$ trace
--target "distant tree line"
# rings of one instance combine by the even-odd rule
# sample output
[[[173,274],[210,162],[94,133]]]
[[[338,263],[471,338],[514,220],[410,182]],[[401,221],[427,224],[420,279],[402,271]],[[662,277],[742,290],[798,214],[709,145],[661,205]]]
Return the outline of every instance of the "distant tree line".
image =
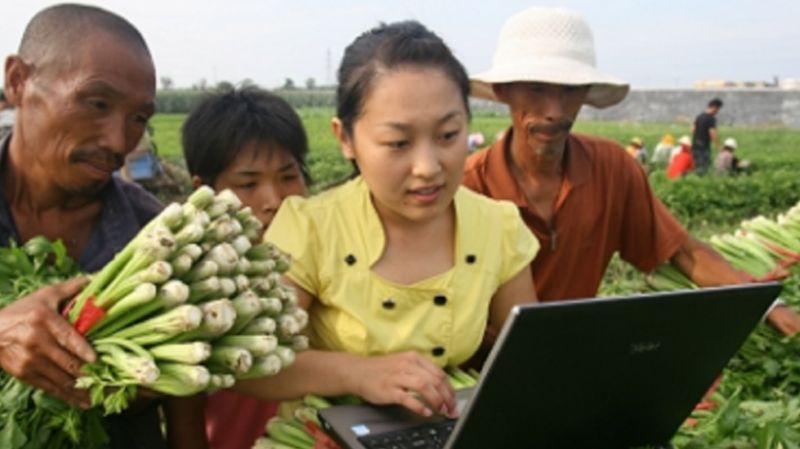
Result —
[[[161,88],[157,93],[156,103],[158,112],[163,113],[188,113],[205,97],[212,94],[237,88],[252,87],[260,87],[250,79],[246,79],[236,84],[229,81],[222,81],[210,86],[204,78],[200,80],[189,88],[175,88],[173,80],[167,76],[162,76],[160,80]],[[287,78],[281,87],[274,89],[268,89],[273,93],[282,97],[291,105],[296,108],[315,107],[335,107],[335,86],[317,86],[315,78],[308,78],[302,87],[297,86],[291,78]]]
[[[159,90],[156,97],[157,111],[161,113],[187,113],[205,97],[220,91],[215,88],[202,90],[198,89],[181,89]],[[281,88],[272,90],[271,92],[282,97],[295,108],[314,107],[335,107],[335,90],[331,88],[317,88],[313,90],[303,89],[287,89]],[[222,86],[232,90],[232,86]]]

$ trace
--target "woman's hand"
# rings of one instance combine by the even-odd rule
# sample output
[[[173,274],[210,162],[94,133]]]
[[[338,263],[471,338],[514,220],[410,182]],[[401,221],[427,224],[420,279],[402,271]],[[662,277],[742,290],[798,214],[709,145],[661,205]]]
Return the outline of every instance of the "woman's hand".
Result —
[[[454,390],[451,386],[444,371],[428,359],[416,352],[410,351],[389,355],[360,358],[356,365],[352,367],[352,391],[365,400],[375,404],[399,404],[422,416],[430,416],[437,413],[453,418],[458,417]]]

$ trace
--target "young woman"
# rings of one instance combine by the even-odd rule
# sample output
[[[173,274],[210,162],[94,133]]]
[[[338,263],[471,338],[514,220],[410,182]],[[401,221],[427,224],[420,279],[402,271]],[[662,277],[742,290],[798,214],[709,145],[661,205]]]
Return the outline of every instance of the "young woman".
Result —
[[[422,415],[456,415],[455,398],[442,367],[463,363],[478,349],[487,324],[499,330],[513,305],[535,300],[528,266],[539,247],[513,205],[484,198],[460,186],[466,153],[470,113],[467,99],[469,87],[466,72],[440,38],[415,21],[380,26],[361,35],[346,50],[339,72],[337,116],[332,125],[344,156],[353,162],[360,175],[347,183],[311,199],[292,197],[285,201],[265,237],[294,258],[287,280],[297,287],[300,303],[310,311],[309,335],[313,349],[299,354],[294,365],[274,377],[238,383],[238,389],[266,398],[295,398],[310,392],[323,395],[355,394],[375,404],[398,403]]]
[[[249,206],[265,226],[269,226],[282,201],[289,195],[305,195],[306,187],[310,180],[306,166],[307,138],[301,120],[289,104],[277,96],[255,89],[242,89],[222,93],[207,98],[189,116],[183,126],[182,135],[184,155],[194,186],[208,185],[218,191],[230,189],[239,197],[245,206]],[[202,396],[186,400],[171,414],[173,419],[182,423],[181,428],[186,432],[173,447],[224,449],[250,448],[258,436],[263,434],[268,419],[275,414],[277,403],[262,401],[227,390],[215,393],[206,399]],[[202,429],[204,409],[208,445],[204,446]]]

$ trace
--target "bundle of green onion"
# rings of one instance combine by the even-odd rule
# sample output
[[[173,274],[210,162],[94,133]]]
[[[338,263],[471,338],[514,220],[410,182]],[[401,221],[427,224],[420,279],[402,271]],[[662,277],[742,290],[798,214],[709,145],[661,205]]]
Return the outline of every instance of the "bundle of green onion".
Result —
[[[96,274],[66,312],[69,320],[93,344],[99,359],[84,368],[85,375],[78,380],[78,388],[90,389],[93,406],[102,404],[107,414],[124,410],[139,386],[174,396],[190,395],[206,390],[232,387],[237,378],[251,378],[273,375],[293,362],[295,352],[307,348],[307,338],[299,333],[308,322],[307,312],[298,306],[295,291],[281,283],[279,276],[289,268],[289,258],[269,244],[250,244],[261,238],[262,224],[230,190],[215,194],[209,187],[200,187],[183,205],[172,204],[150,223],[108,264]]]
[[[800,262],[800,202],[783,214],[779,214],[776,221],[761,215],[742,221],[740,228],[733,233],[714,235],[709,238],[710,245],[722,255],[733,267],[750,275],[754,281],[781,280],[790,274],[789,269]],[[658,291],[698,288],[692,282],[670,264],[664,264],[645,278],[649,288]]]

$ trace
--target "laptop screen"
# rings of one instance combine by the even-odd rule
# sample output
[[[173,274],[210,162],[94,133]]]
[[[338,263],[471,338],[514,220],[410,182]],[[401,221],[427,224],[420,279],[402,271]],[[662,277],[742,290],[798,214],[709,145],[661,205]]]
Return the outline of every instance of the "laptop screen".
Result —
[[[485,366],[481,382],[455,430],[449,448],[515,447],[621,448],[667,444],[698,401],[762,317],[781,289],[777,283],[762,284],[533,305],[515,308]]]
[[[529,305],[515,308],[505,325],[487,361],[479,382],[455,426],[447,426],[446,448],[460,449],[513,448],[575,448],[612,449],[668,446],[673,435],[761,318],[780,291],[779,283],[767,283],[730,287]],[[443,447],[413,445],[420,426],[432,424],[441,430],[443,419],[426,420],[398,406],[383,407],[360,405],[335,407],[320,412],[324,424],[347,448],[362,449],[366,440],[384,434],[399,441],[405,438],[415,447]],[[411,436],[403,437],[398,433],[407,430]],[[387,447],[394,447],[387,437]]]

